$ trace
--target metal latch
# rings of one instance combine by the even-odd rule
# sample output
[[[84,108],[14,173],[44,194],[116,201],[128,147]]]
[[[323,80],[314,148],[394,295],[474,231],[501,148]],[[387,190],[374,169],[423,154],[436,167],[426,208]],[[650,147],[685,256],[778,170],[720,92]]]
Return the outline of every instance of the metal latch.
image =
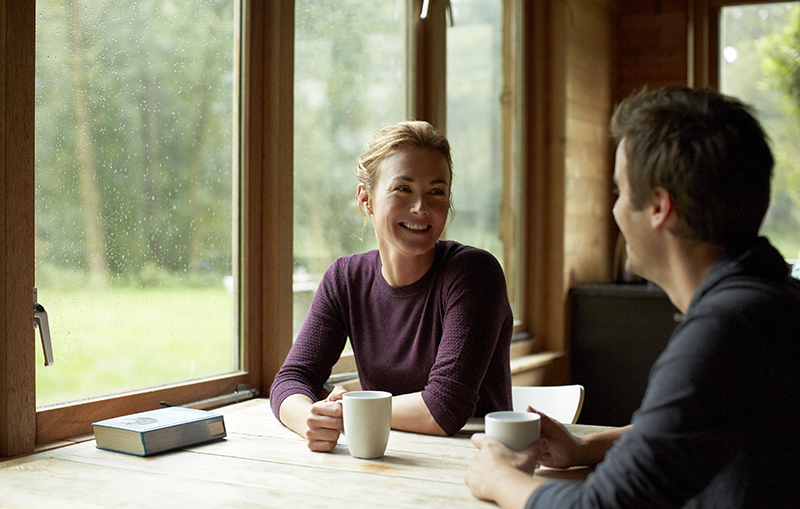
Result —
[[[47,313],[45,309],[38,301],[38,290],[34,286],[33,291],[33,313],[34,329],[38,328],[40,333],[44,355],[45,366],[51,366],[54,362],[49,325]]]

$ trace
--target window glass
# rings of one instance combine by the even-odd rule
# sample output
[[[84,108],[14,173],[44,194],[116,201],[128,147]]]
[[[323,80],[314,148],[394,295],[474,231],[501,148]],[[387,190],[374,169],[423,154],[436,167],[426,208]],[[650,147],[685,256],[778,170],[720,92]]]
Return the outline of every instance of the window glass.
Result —
[[[236,242],[238,215],[238,142],[233,139],[238,118],[238,83],[234,29],[239,17],[235,0],[139,0],[131,3],[112,0],[36,0],[36,281],[40,302],[48,311],[55,361],[53,367],[37,368],[37,406],[60,403],[227,373],[239,369]]]
[[[452,23],[447,32],[447,132],[452,148],[454,163],[454,176],[452,190],[455,214],[446,234],[448,238],[488,250],[503,264],[508,276],[511,268],[506,264],[514,248],[512,239],[504,246],[501,209],[504,185],[512,186],[510,182],[504,182],[503,167],[503,131],[501,102],[504,84],[503,61],[503,0],[453,0],[451,4],[452,12]]]
[[[800,70],[800,2],[783,2],[770,4],[746,5],[723,8],[720,17],[720,48],[719,75],[720,91],[733,95],[756,107],[759,118],[770,136],[776,163],[772,184],[772,200],[760,233],[768,237],[787,259],[797,258],[800,251],[800,146],[797,142],[800,137],[800,87],[796,78]]]
[[[404,32],[405,0],[340,0],[334,5],[326,0],[296,0],[295,4],[294,165],[294,335],[298,332],[307,313],[314,291],[324,272],[337,257],[376,248],[373,231],[368,227],[362,237],[363,219],[355,205],[356,180],[354,174],[355,162],[370,136],[378,129],[404,119]]]

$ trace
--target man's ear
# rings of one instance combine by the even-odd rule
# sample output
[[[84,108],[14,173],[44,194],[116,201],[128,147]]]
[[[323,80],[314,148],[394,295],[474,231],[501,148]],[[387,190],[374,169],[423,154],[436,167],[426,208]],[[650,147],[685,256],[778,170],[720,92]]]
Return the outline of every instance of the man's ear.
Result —
[[[368,215],[372,215],[371,203],[370,196],[365,184],[359,182],[357,189],[357,200],[360,208]]]
[[[666,227],[671,229],[677,220],[677,214],[674,201],[671,195],[663,188],[658,187],[653,190],[653,194],[651,198],[650,209],[651,226],[656,229]]]

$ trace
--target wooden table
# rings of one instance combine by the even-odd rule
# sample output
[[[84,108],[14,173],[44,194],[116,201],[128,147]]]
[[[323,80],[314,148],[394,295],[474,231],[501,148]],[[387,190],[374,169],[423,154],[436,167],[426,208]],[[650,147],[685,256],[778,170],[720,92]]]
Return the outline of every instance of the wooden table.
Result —
[[[454,437],[438,437],[392,431],[385,456],[376,460],[355,459],[350,456],[344,436],[331,454],[310,452],[303,441],[274,418],[267,399],[257,399],[215,410],[225,416],[227,439],[145,458],[96,449],[94,439],[60,448],[0,462],[0,507],[165,507],[171,509],[186,507],[284,507],[289,508],[324,507],[481,507],[492,506],[473,497],[462,481],[475,450],[469,439],[472,433],[483,431],[483,419],[474,419]],[[539,474],[550,478],[585,479],[588,469],[567,471],[543,471]],[[573,425],[573,432],[581,434],[593,431],[592,427]]]

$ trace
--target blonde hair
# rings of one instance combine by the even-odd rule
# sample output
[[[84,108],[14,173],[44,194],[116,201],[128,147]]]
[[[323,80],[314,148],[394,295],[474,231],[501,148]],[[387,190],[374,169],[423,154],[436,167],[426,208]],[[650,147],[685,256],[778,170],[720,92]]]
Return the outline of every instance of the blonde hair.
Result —
[[[358,158],[355,173],[358,183],[363,184],[368,193],[373,193],[379,178],[378,170],[381,163],[392,153],[396,150],[410,147],[417,148],[428,148],[438,151],[444,158],[449,169],[451,183],[453,174],[450,144],[444,134],[427,122],[410,120],[400,122],[394,125],[388,126],[378,131],[371,139],[366,148]],[[365,218],[362,236],[369,218],[358,200],[356,204],[360,212]],[[450,217],[454,214],[452,198],[450,198]]]

